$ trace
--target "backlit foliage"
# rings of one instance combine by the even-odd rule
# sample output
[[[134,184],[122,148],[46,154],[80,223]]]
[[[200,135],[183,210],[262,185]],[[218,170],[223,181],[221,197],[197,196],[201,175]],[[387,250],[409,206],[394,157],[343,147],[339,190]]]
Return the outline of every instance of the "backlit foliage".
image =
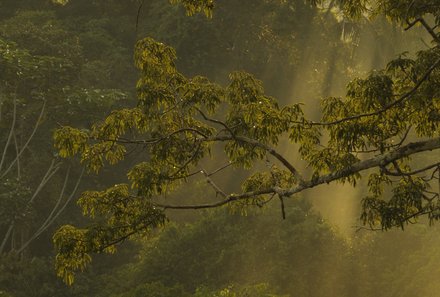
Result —
[[[112,253],[116,251],[115,244],[122,241],[130,236],[137,234],[142,234],[150,228],[162,225],[165,221],[165,217],[162,211],[153,206],[148,199],[139,199],[129,194],[129,185],[116,185],[104,191],[88,191],[83,193],[78,201],[84,215],[93,218],[99,218],[98,222],[86,229],[80,229],[70,225],[66,225],[60,228],[53,239],[56,246],[60,248],[56,259],[57,273],[67,284],[73,284],[74,275],[73,271],[78,270],[83,270],[91,260],[90,252],[101,253],[101,252]]]
[[[179,3],[183,5],[188,15],[194,15],[195,13],[202,12],[208,17],[212,17],[212,14],[214,6],[214,0],[170,0],[171,3]]]
[[[321,102],[322,120],[318,122],[307,119],[299,104],[280,107],[275,99],[265,94],[262,83],[249,73],[237,72],[230,74],[228,86],[220,86],[201,76],[190,78],[179,72],[175,65],[176,53],[171,47],[147,38],[138,41],[135,47],[135,64],[141,75],[136,85],[138,104],[135,108],[116,110],[101,122],[85,131],[65,126],[54,133],[55,146],[63,157],[78,155],[89,170],[97,172],[107,163],[114,164],[124,159],[126,152],[137,147],[146,158],[127,173],[129,183],[116,185],[108,190],[85,192],[78,201],[85,214],[98,222],[84,230],[66,225],[56,233],[54,240],[58,250],[57,263],[58,274],[71,284],[74,271],[83,268],[90,260],[90,252],[114,251],[114,245],[136,234],[143,234],[150,229],[163,224],[165,220],[164,210],[168,208],[208,208],[229,204],[262,206],[276,196],[282,205],[284,215],[283,199],[291,197],[304,190],[335,181],[356,185],[363,171],[367,171],[370,195],[363,200],[362,220],[366,224],[383,228],[402,227],[424,213],[432,220],[439,220],[439,193],[432,189],[439,178],[440,118],[440,53],[437,27],[424,26],[422,15],[433,14],[438,25],[439,2],[426,1],[426,10],[414,4],[391,1],[340,1],[342,9],[352,15],[361,15],[366,7],[375,7],[393,19],[405,19],[411,26],[417,14],[418,20],[431,34],[433,46],[411,57],[402,55],[389,63],[387,69],[354,80],[349,84],[345,98],[326,98]],[[202,205],[166,205],[159,202],[158,198],[172,192],[175,187],[199,177],[207,179],[219,201],[215,203]],[[242,193],[228,193],[215,184],[213,174],[231,165],[240,168],[253,168],[258,164],[259,171],[243,181]],[[311,174],[301,173],[288,157],[280,154],[276,149],[280,141],[294,143],[299,155],[311,169]],[[190,13],[212,8],[212,1],[181,1]],[[226,160],[227,165],[212,173],[204,171],[202,165],[211,158]],[[424,152],[423,159],[415,163],[410,160],[411,155]]]

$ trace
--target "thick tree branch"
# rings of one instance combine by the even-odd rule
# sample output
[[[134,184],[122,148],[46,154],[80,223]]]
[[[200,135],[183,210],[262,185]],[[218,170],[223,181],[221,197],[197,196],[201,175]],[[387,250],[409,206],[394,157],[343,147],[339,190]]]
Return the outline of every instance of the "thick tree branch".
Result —
[[[156,207],[160,207],[166,209],[198,209],[215,208],[234,202],[247,199],[266,194],[277,194],[283,197],[291,196],[306,190],[323,184],[327,184],[345,177],[373,168],[386,166],[386,165],[402,158],[410,156],[417,153],[440,149],[440,137],[429,139],[429,140],[410,143],[395,150],[369,159],[357,162],[343,170],[336,171],[322,176],[305,181],[303,183],[288,189],[283,189],[279,187],[272,187],[262,190],[246,192],[241,194],[230,194],[223,200],[209,204],[187,205],[169,205],[157,203],[153,203]]]
[[[440,148],[440,137],[429,139],[429,140],[410,143],[395,150],[369,159],[357,162],[343,170],[338,171],[327,174],[315,179],[310,180],[305,183],[305,185],[292,188],[287,190],[285,194],[289,196],[302,191],[325,183],[327,184],[331,182],[354,174],[365,170],[377,167],[382,167],[386,165],[402,158],[407,157],[420,152],[436,150]]]

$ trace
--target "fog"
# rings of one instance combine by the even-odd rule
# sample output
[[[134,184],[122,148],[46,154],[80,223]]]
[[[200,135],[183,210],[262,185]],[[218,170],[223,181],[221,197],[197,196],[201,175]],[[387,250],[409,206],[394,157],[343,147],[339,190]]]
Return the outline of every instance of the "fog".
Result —
[[[200,210],[173,210],[164,206],[165,224],[137,232],[116,244],[116,254],[98,253],[83,271],[76,272],[74,284],[67,285],[56,274],[54,263],[57,254],[53,244],[54,233],[62,226],[78,226],[82,230],[104,221],[105,215],[86,218],[76,203],[84,191],[103,190],[120,183],[127,183],[127,171],[138,163],[152,159],[144,146],[125,151],[124,160],[115,165],[106,164],[98,174],[85,169],[79,157],[63,158],[63,152],[54,148],[54,131],[62,126],[89,129],[117,109],[137,106],[136,82],[140,74],[133,65],[133,54],[136,41],[148,36],[175,48],[177,68],[187,77],[202,75],[221,86],[229,85],[229,73],[237,70],[249,72],[263,83],[266,95],[275,97],[280,106],[301,103],[306,117],[320,122],[320,103],[323,98],[345,96],[347,83],[385,69],[388,62],[406,51],[411,58],[430,45],[429,35],[417,27],[407,31],[383,17],[350,19],[335,7],[314,7],[303,1],[218,0],[211,19],[199,12],[189,17],[183,7],[163,0],[139,1],[92,1],[72,0],[58,4],[43,0],[9,1],[0,2],[0,239],[0,296],[10,297],[33,296],[195,297],[306,296],[348,297],[439,296],[440,228],[424,219],[417,220],[401,229],[374,230],[360,220],[362,199],[368,195],[367,181],[363,177],[355,187],[337,183],[327,184],[281,199],[276,198],[260,204],[252,202]],[[202,169],[190,176],[172,192],[163,189],[165,205],[192,205],[214,203],[222,197],[222,191],[240,193],[243,179],[276,163],[267,157],[245,169],[229,164],[223,146],[213,146],[211,154],[223,157],[204,156],[198,164]],[[307,176],[313,172],[298,152],[298,147],[285,137],[275,148]],[[219,106],[216,116],[224,117],[226,112]],[[434,151],[430,156],[439,159]]]

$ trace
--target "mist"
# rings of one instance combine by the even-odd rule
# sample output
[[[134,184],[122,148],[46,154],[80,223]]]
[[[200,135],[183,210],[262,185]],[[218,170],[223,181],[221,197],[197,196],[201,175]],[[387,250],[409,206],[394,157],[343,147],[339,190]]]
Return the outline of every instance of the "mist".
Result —
[[[349,81],[383,71],[390,61],[400,56],[413,57],[430,46],[430,36],[418,26],[407,30],[383,17],[351,19],[333,4],[315,7],[301,0],[281,1],[231,0],[217,1],[211,19],[201,12],[190,16],[183,6],[161,0],[143,1],[92,1],[72,0],[68,2],[29,0],[25,1],[3,1],[0,6],[0,149],[0,296],[10,297],[33,296],[193,297],[298,296],[310,297],[371,296],[439,296],[440,229],[433,220],[423,218],[391,230],[373,227],[361,221],[362,201],[368,194],[368,181],[362,177],[355,186],[338,183],[327,184],[286,197],[273,197],[201,209],[163,207],[164,222],[137,232],[117,242],[109,254],[105,247],[75,274],[75,281],[67,285],[54,268],[57,257],[54,243],[59,228],[76,226],[83,231],[106,220],[106,214],[84,217],[87,212],[79,207],[86,191],[103,191],[118,184],[127,183],[127,172],[141,162],[155,160],[145,147],[133,145],[123,153],[123,161],[104,162],[98,173],[86,168],[85,158],[77,155],[66,159],[67,153],[54,147],[55,131],[61,127],[73,127],[84,131],[105,125],[104,119],[115,110],[136,107],[141,93],[138,80],[144,69],[136,69],[132,62],[136,42],[148,36],[175,49],[177,69],[186,77],[203,76],[222,87],[230,83],[229,73],[243,70],[261,81],[267,96],[274,97],[280,107],[300,103],[307,118],[320,122],[321,101],[328,97],[345,97]],[[279,164],[267,157],[242,167],[230,162],[223,145],[212,146],[210,153],[197,160],[202,169],[191,173],[168,194],[166,186],[156,191],[164,193],[163,205],[197,205],[217,202],[225,193],[240,193],[243,189],[243,180],[257,172],[270,170]],[[308,176],[314,173],[298,152],[298,146],[285,138],[278,142],[276,149]],[[422,165],[439,158],[435,150],[426,158],[414,158]],[[225,117],[227,112],[219,105],[216,116]],[[432,193],[439,193],[438,185],[431,181]],[[322,134],[321,141],[327,140],[329,135]],[[160,208],[152,206],[152,214]]]

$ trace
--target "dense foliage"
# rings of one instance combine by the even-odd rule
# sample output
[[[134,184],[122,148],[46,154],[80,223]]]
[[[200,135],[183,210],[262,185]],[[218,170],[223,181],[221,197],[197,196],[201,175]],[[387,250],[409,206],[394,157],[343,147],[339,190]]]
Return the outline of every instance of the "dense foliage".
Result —
[[[402,5],[387,1],[374,8],[372,13],[383,13],[397,22],[406,21],[410,27],[420,23],[430,35],[433,45],[428,49],[420,51],[412,58],[403,55],[389,63],[386,69],[374,72],[365,78],[354,79],[347,87],[346,98],[328,97],[321,102],[322,120],[317,122],[307,118],[300,104],[280,106],[274,98],[266,95],[261,82],[248,73],[235,71],[229,75],[229,84],[223,87],[201,76],[187,77],[176,68],[176,53],[171,47],[147,38],[139,40],[135,47],[135,65],[141,74],[136,87],[138,100],[137,106],[113,111],[105,120],[84,131],[64,126],[54,134],[55,145],[63,156],[79,155],[88,169],[97,172],[107,163],[114,164],[122,160],[128,150],[140,147],[145,154],[145,159],[134,166],[127,173],[129,182],[116,185],[104,191],[88,191],[83,193],[79,201],[85,215],[101,218],[88,228],[63,227],[56,233],[54,240],[59,252],[57,257],[58,271],[68,282],[72,281],[72,270],[81,269],[90,261],[90,252],[114,251],[114,245],[131,236],[164,224],[166,209],[210,208],[228,204],[233,208],[251,205],[265,205],[276,195],[283,210],[284,200],[307,189],[335,181],[356,185],[363,171],[374,169],[367,172],[369,195],[362,200],[362,220],[367,224],[387,229],[404,224],[425,213],[432,221],[439,218],[439,194],[430,190],[439,174],[438,151],[440,147],[439,129],[440,107],[438,92],[440,55],[436,30],[440,18],[434,19],[435,24],[430,26],[424,17],[437,16],[439,4],[431,3],[426,6]],[[205,178],[212,187],[216,196],[223,198],[215,203],[189,205],[179,201],[176,206],[161,202],[158,197],[165,196],[182,183],[187,183],[198,176]],[[255,167],[259,160],[266,164],[267,169],[260,170],[243,180],[241,192],[235,193],[219,187],[213,180],[212,175],[231,166],[245,169]],[[284,136],[298,148],[298,153],[312,170],[311,174],[302,173],[292,161],[278,152],[276,147]],[[364,10],[360,3],[341,3],[342,12],[352,16],[359,16]],[[209,158],[226,160],[226,164],[212,173],[202,168]],[[418,162],[413,170],[409,156],[425,152],[424,162]],[[385,186],[389,187],[392,197],[384,196]]]
[[[0,8],[0,296],[211,296],[328,296],[328,291],[341,296],[374,296],[378,287],[385,297],[397,295],[410,296],[422,292],[429,297],[437,286],[420,286],[420,280],[432,278],[434,249],[418,247],[419,242],[437,243],[422,226],[403,238],[398,235],[360,235],[347,242],[308,205],[301,195],[305,190],[333,182],[359,184],[363,175],[368,188],[361,203],[361,220],[369,229],[401,228],[425,215],[431,224],[440,218],[437,184],[439,179],[440,61],[440,5],[434,1],[306,1],[210,1],[119,1],[115,0],[7,1]],[[166,224],[179,216],[174,210],[217,208],[225,205],[232,214],[222,210],[204,213],[202,220],[188,225]],[[403,42],[407,51],[391,61],[384,57],[395,55],[401,28],[414,40],[425,39],[423,51]],[[71,287],[66,287],[50,272],[55,263],[58,275],[72,285],[75,271],[87,269]],[[120,249],[119,263],[111,261],[103,254],[90,264],[92,253],[112,253]],[[360,60],[374,38],[377,45],[369,65]],[[317,109],[314,102],[292,103],[291,95],[299,99],[324,97]],[[143,248],[131,244],[121,248],[117,245],[131,238],[139,239]],[[330,96],[349,80],[345,97]],[[54,238],[57,255],[54,263],[49,238],[56,227]],[[84,219],[70,203],[83,191],[78,200]],[[385,60],[387,66],[364,75],[361,67],[382,67]],[[76,155],[87,169],[83,171],[75,160],[65,159]],[[393,253],[395,243],[409,247]],[[422,273],[412,281],[411,277],[416,268]],[[253,205],[268,212],[255,213]],[[50,140],[53,135],[56,153]],[[393,23],[386,25],[384,16]],[[187,214],[193,220],[199,216]]]
[[[89,76],[99,68],[93,65],[107,60],[107,56],[94,56],[87,53],[88,38],[73,31],[55,15],[54,11],[30,11],[19,11],[13,16],[0,22],[1,46],[0,64],[2,68],[1,77],[1,115],[0,122],[2,131],[1,138],[2,144],[0,172],[0,184],[2,188],[2,213],[0,226],[2,233],[0,253],[16,249],[20,254],[55,221],[72,200],[79,185],[80,168],[69,170],[64,162],[53,151],[49,140],[54,128],[62,124],[81,125],[92,122],[104,114],[103,110],[110,109],[127,96],[126,92],[114,88],[110,89],[108,84],[97,85]],[[106,75],[101,75],[102,82]],[[91,43],[90,47],[97,46]]]

